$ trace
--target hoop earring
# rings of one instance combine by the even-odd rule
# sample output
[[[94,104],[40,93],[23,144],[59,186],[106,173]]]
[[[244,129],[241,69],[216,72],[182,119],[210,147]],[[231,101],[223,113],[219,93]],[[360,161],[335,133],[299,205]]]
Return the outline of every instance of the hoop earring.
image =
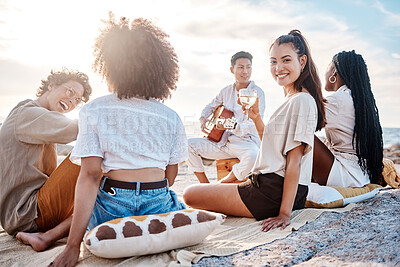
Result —
[[[333,84],[335,83],[337,79],[335,75],[336,73],[336,69],[333,74],[329,77],[329,82]],[[333,77],[333,81],[332,79]]]

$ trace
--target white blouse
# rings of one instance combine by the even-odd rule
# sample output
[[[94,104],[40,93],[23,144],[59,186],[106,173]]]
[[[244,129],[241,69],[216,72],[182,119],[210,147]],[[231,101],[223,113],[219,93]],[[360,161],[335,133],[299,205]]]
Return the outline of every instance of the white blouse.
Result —
[[[343,85],[335,92],[326,98],[327,102],[325,105],[326,123],[325,129],[326,135],[325,143],[334,155],[336,160],[333,165],[326,184],[332,186],[353,187],[360,187],[370,183],[369,176],[366,172],[364,173],[358,163],[358,159],[355,146],[353,148],[353,137],[355,122],[355,111],[351,91],[346,85]]]
[[[325,105],[326,124],[325,129],[327,139],[326,140],[327,146],[334,152],[350,153],[351,154],[356,155],[356,151],[352,144],[355,121],[355,111],[350,89],[346,85],[342,85],[336,92],[326,97],[327,102]]]
[[[114,170],[123,169],[134,169],[156,167],[165,170],[166,166],[176,164],[186,160],[188,156],[186,133],[182,122],[176,112],[159,102],[153,99],[148,100],[136,98],[120,99],[113,93],[96,99],[84,106],[80,112],[79,125],[79,131],[76,144],[70,157],[73,162],[80,164],[80,158],[93,156],[103,158],[102,169],[104,173]]]

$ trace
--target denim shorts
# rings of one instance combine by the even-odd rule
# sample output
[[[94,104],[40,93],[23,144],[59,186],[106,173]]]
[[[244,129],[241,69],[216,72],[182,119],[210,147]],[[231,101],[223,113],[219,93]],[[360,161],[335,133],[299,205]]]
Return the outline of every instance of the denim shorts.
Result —
[[[116,195],[112,195],[102,189],[107,178],[105,176],[102,180],[97,196],[94,208],[89,222],[87,230],[91,230],[98,225],[104,222],[115,219],[130,216],[137,216],[155,214],[160,214],[184,209],[187,207],[178,200],[176,193],[169,189],[168,185],[162,188],[143,190],[140,189],[140,182],[136,182],[137,186],[136,190],[129,189],[113,188]]]

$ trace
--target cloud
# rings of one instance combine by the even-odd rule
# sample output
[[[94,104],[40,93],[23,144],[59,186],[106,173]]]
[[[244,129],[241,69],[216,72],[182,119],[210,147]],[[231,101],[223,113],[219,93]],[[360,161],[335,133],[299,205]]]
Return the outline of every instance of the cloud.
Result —
[[[400,54],[396,53],[393,53],[391,54],[393,58],[398,59],[400,59]]]
[[[200,16],[185,16],[185,23],[178,25],[177,32],[178,32],[187,36],[201,38],[214,38],[219,40],[223,39],[236,40],[244,39],[249,40],[263,38],[264,36],[278,31],[280,27],[280,25],[274,21],[279,21],[279,14],[275,14],[269,9],[261,9],[256,5],[249,5],[248,3],[239,1],[230,1],[222,5],[208,7],[201,4],[191,8],[202,9],[208,9]],[[239,9],[245,12],[238,12]]]
[[[0,29],[8,30],[12,29],[13,34],[8,35],[0,34],[3,38],[14,37],[8,48],[0,39],[0,76],[0,94],[11,94],[10,88],[24,94],[32,91],[43,76],[42,69],[46,75],[50,66],[75,64],[78,69],[88,73],[92,81],[98,78],[90,70],[93,40],[101,26],[100,18],[107,18],[107,10],[113,10],[117,16],[123,15],[131,18],[142,16],[151,19],[171,36],[171,41],[178,54],[181,73],[177,90],[166,103],[181,114],[193,114],[197,118],[205,105],[225,86],[233,82],[233,76],[229,71],[231,55],[240,50],[245,50],[254,54],[252,79],[265,91],[267,101],[267,113],[271,114],[278,106],[283,98],[283,91],[273,80],[269,72],[268,51],[269,45],[279,36],[295,28],[300,29],[309,42],[314,60],[320,71],[321,78],[333,55],[343,50],[355,50],[363,55],[367,61],[382,119],[383,126],[394,123],[400,128],[400,122],[394,118],[392,114],[400,114],[400,104],[391,104],[399,99],[396,95],[399,90],[400,65],[395,63],[399,54],[386,51],[362,39],[366,35],[346,24],[344,19],[328,10],[320,10],[313,1],[271,0],[253,2],[241,0],[143,1],[98,1],[95,8],[85,2],[73,0],[59,7],[50,0],[48,4],[38,5],[33,1],[26,1],[18,7],[18,16],[6,16],[0,11],[1,20],[6,22]],[[95,96],[108,93],[100,81],[98,86],[94,86]],[[388,17],[394,21],[398,21],[398,15],[389,12]],[[382,5],[377,4],[381,12],[388,12]],[[48,6],[44,10],[41,6]]]
[[[44,78],[48,71],[47,72],[40,67],[34,66],[24,65],[15,61],[0,59],[0,91],[1,95],[0,102],[0,122],[10,111],[12,107],[16,105],[20,101],[29,98],[34,99],[36,91],[40,84],[41,79]]]
[[[0,0],[0,9],[6,9],[9,1],[7,0]]]
[[[367,61],[374,92],[380,109],[382,125],[400,125],[394,114],[400,113],[400,105],[392,104],[400,99],[392,96],[397,95],[400,73],[400,65],[392,62],[394,56],[359,37],[364,35],[350,27],[340,19],[340,15],[321,10],[318,12],[313,6],[307,5],[303,6],[294,1],[283,1],[283,7],[273,1],[265,1],[258,5],[252,5],[239,1],[226,1],[217,7],[210,8],[202,19],[189,13],[182,21],[187,21],[176,26],[175,30],[186,39],[185,47],[195,48],[196,53],[186,52],[192,56],[191,62],[206,62],[218,66],[205,76],[200,69],[204,67],[199,64],[188,64],[183,60],[181,67],[187,75],[182,76],[182,91],[190,92],[191,97],[186,99],[197,99],[197,104],[187,105],[186,109],[194,111],[199,114],[201,110],[211,99],[220,87],[212,86],[224,84],[222,76],[204,85],[201,90],[191,91],[187,85],[193,84],[195,75],[197,81],[204,80],[204,77],[212,77],[217,73],[222,73],[226,68],[227,60],[234,51],[241,47],[249,48],[255,59],[252,78],[266,91],[267,103],[267,113],[271,114],[279,104],[282,98],[281,89],[272,80],[268,71],[267,50],[270,43],[279,35],[287,33],[290,29],[299,28],[307,38],[311,47],[313,57],[320,71],[320,75],[322,79],[325,70],[333,55],[343,50],[354,50],[362,55]],[[225,77],[226,84],[233,81],[229,72]],[[391,66],[389,71],[386,66]],[[180,100],[184,100],[183,94]],[[240,10],[245,12],[236,12]]]
[[[0,87],[2,91],[11,92],[18,95],[32,95],[40,85],[40,80],[46,76],[49,72],[49,70],[42,67],[21,64],[20,62],[4,59],[0,59]]]
[[[399,27],[400,25],[400,14],[395,13],[390,11],[385,8],[381,1],[376,1],[374,5],[373,6],[378,10],[385,15],[385,19],[388,25],[392,27]]]

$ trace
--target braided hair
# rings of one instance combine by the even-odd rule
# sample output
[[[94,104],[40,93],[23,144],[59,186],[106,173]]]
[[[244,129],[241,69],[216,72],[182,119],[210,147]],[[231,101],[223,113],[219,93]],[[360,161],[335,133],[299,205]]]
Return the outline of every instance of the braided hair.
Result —
[[[306,64],[297,80],[295,81],[294,86],[297,91],[301,92],[303,88],[306,88],[310,94],[314,99],[316,103],[318,111],[318,119],[317,126],[316,130],[320,130],[326,125],[325,118],[325,108],[323,104],[324,100],[322,96],[321,86],[321,82],[318,74],[316,66],[311,56],[310,49],[308,43],[304,37],[299,30],[291,30],[288,35],[283,35],[276,39],[274,43],[270,46],[270,51],[274,44],[280,45],[286,43],[290,43],[293,45],[294,49],[299,57],[306,55],[307,59]]]
[[[365,62],[361,55],[357,54],[353,51],[344,51],[337,54],[333,57],[333,62],[339,76],[346,85],[351,91],[353,101],[355,110],[355,123],[352,143],[356,148],[356,153],[358,157],[358,163],[363,171],[368,173],[371,183],[382,183],[383,157],[383,147],[382,130],[379,118],[379,114],[371,88],[370,81]]]

